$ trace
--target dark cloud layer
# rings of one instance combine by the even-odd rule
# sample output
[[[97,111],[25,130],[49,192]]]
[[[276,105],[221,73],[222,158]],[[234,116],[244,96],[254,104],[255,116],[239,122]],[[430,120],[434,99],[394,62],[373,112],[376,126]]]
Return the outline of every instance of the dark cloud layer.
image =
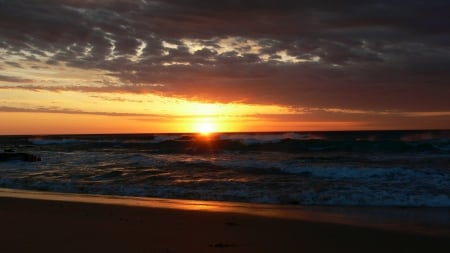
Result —
[[[0,81],[8,82],[13,83],[31,83],[32,81],[33,80],[17,77],[13,76],[9,76],[3,75],[0,74]]]
[[[127,117],[144,117],[147,119],[157,119],[162,120],[168,118],[160,115],[150,114],[128,113],[107,112],[87,111],[69,109],[56,107],[51,107],[29,108],[24,108],[5,106],[0,106],[0,112],[22,112],[29,113],[27,112],[38,113],[45,113],[66,114],[89,115],[104,116]]]
[[[31,61],[44,61],[48,64],[61,64],[81,68],[95,68],[109,71],[123,82],[123,86],[74,87],[75,90],[99,90],[115,92],[153,93],[222,102],[243,101],[250,103],[277,104],[295,107],[340,108],[364,110],[450,111],[450,15],[450,2],[445,0],[403,1],[374,0],[370,1],[202,1],[198,0],[134,1],[128,0],[90,1],[72,0],[14,1],[0,0],[0,47],[10,56],[23,57]],[[15,82],[20,80],[0,75],[0,79]],[[224,44],[227,38],[232,45],[225,48]],[[290,57],[283,59],[282,53]],[[61,86],[61,90],[72,89]]]

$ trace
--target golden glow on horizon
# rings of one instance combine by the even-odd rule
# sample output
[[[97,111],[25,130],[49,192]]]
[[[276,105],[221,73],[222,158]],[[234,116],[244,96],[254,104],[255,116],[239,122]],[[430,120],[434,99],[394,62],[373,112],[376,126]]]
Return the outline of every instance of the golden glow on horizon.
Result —
[[[80,69],[64,65],[47,65],[44,58],[41,63],[29,62],[24,57],[10,59],[21,64],[16,66],[0,63],[0,68],[13,77],[22,78],[24,82],[11,82],[7,80],[0,80],[0,100],[0,134],[57,134],[108,133],[156,133],[195,132],[199,133],[257,131],[291,131],[306,130],[321,130],[329,124],[315,124],[312,128],[308,122],[298,122],[302,113],[291,108],[275,105],[246,104],[241,102],[221,103],[210,103],[182,98],[158,95],[150,90],[128,90],[129,86],[107,71],[95,69]],[[261,45],[249,40],[242,41],[231,38],[222,41],[222,45],[250,46],[255,53],[261,49]],[[199,41],[198,46],[204,47]]]
[[[0,107],[3,106],[0,128],[0,134],[24,134],[87,133],[131,133],[135,132],[150,133],[195,132],[226,132],[249,131],[244,122],[251,115],[256,115],[262,112],[273,115],[286,114],[294,114],[291,109],[274,105],[255,105],[239,103],[208,103],[172,97],[168,97],[152,94],[144,94],[73,91],[58,91],[9,88],[0,90]],[[209,125],[197,126],[203,119],[209,119]]]
[[[207,103],[172,97],[167,97],[151,94],[141,94],[94,92],[72,91],[63,91],[55,92],[43,90],[38,91],[30,90],[9,88],[11,89],[2,89],[0,93],[0,104],[10,107],[20,108],[37,109],[44,111],[48,109],[67,110],[74,112],[117,113],[140,114],[183,117],[241,116],[254,114],[262,111],[267,114],[294,114],[289,108],[273,105],[254,105],[238,103]]]
[[[104,133],[181,133],[194,132],[198,133],[231,132],[287,131],[363,130],[384,129],[404,129],[415,128],[419,124],[424,128],[434,128],[447,124],[444,119],[450,112],[377,112],[331,108],[312,108],[303,110],[275,105],[245,104],[241,102],[221,103],[210,103],[177,97],[158,95],[148,90],[126,90],[128,86],[106,71],[92,69],[87,70],[61,65],[49,66],[42,63],[28,62],[22,59],[20,67],[1,63],[0,68],[10,76],[24,80],[18,81],[0,80],[0,130],[0,134],[63,134]],[[259,50],[257,46],[245,41],[255,50]],[[332,120],[326,120],[329,114]],[[116,87],[124,87],[122,91]],[[214,96],[209,99],[214,102]],[[335,118],[339,113],[341,118]],[[427,118],[424,123],[423,116]]]
[[[215,123],[210,120],[212,119],[203,119],[198,122],[197,123],[195,127],[195,131],[205,136],[207,136],[217,131],[217,127]]]

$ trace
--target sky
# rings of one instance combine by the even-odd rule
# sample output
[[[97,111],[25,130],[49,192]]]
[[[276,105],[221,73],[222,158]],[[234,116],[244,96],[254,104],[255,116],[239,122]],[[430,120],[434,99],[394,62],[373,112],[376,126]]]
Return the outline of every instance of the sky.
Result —
[[[448,0],[409,1],[301,0],[290,1],[274,0],[257,1],[155,0],[0,0],[0,134],[132,133],[195,132],[203,128],[221,132],[416,129],[450,129],[450,4]]]

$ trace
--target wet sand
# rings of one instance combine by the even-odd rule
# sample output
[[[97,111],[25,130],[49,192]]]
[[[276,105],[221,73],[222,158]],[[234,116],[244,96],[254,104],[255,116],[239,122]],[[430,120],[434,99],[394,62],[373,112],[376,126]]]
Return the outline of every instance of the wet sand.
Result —
[[[427,226],[428,230],[414,229],[410,231],[408,227],[401,226],[405,229],[396,229],[397,226],[371,226],[332,212],[327,217],[326,212],[320,209],[307,209],[289,208],[266,205],[248,205],[244,204],[212,202],[134,198],[122,198],[60,194],[52,194],[2,190],[0,194],[0,252],[424,252],[450,252],[450,235],[446,226],[432,234],[435,225]],[[443,209],[445,218],[448,209]]]

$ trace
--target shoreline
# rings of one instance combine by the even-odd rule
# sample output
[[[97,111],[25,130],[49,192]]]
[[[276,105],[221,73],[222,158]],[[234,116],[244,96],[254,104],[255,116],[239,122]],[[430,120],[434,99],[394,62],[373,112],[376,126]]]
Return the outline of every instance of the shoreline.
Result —
[[[0,189],[0,227],[0,252],[14,253],[19,252],[162,252],[225,252],[229,253],[248,252],[372,252],[450,252],[450,234],[442,233],[436,234],[405,230],[348,223],[344,215],[319,208],[283,206],[257,205],[241,203],[192,201],[160,199],[109,197],[72,194],[46,193],[6,189]]]
[[[369,207],[347,206],[312,206],[282,205],[251,203],[195,200],[171,199],[143,197],[85,194],[50,192],[5,188],[0,188],[0,198],[9,198],[74,203],[136,207],[141,208],[173,210],[212,213],[220,213],[246,215],[266,218],[270,218],[329,224],[333,224],[391,231],[405,232],[415,234],[450,237],[450,208],[444,207]]]

